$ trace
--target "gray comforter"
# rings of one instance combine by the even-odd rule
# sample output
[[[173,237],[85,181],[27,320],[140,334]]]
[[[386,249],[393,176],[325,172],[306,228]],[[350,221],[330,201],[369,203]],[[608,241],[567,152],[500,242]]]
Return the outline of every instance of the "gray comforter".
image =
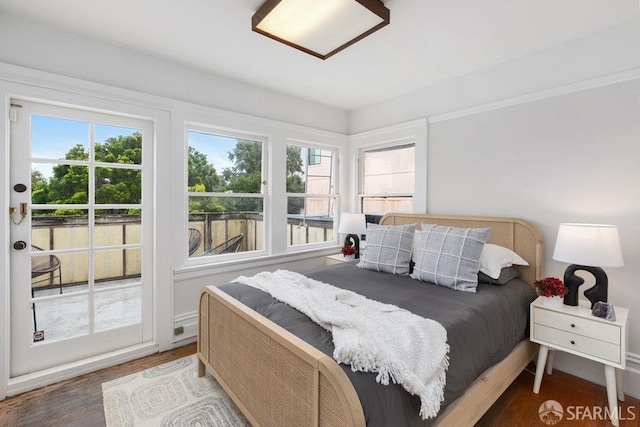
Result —
[[[528,336],[529,303],[535,299],[535,291],[530,285],[516,278],[503,286],[480,283],[476,293],[460,292],[411,279],[407,276],[400,276],[357,268],[354,263],[346,263],[304,273],[309,277],[342,288],[350,290],[374,300],[399,306],[421,316],[440,322],[447,330],[450,349],[450,364],[447,374],[447,382],[442,410],[459,396],[479,374],[508,355],[515,345]],[[375,374],[370,373],[352,372],[349,366],[341,365],[353,384],[360,399],[368,426],[429,426],[432,420],[421,420],[419,416],[420,401],[396,384],[385,386],[375,383]],[[219,288],[262,315],[273,321],[331,357],[333,350],[331,335],[300,312],[276,300],[262,291],[237,284],[226,284]]]

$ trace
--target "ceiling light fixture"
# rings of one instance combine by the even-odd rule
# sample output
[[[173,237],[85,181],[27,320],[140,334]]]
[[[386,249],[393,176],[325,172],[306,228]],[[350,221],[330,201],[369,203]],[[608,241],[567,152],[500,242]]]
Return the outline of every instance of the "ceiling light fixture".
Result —
[[[390,12],[380,0],[267,0],[252,17],[252,30],[285,44],[322,59],[326,59],[337,53],[388,24],[390,20]]]

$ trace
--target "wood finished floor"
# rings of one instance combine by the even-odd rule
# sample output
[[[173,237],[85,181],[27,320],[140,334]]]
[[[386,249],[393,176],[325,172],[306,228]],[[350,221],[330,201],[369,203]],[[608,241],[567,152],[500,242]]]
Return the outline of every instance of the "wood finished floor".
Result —
[[[70,426],[89,427],[105,425],[102,403],[101,383],[195,353],[197,347],[193,344],[181,348],[158,354],[92,373],[10,398],[0,403],[0,426]],[[559,371],[554,371],[553,375],[544,377],[540,394],[536,395],[532,393],[533,379],[532,366],[529,367],[514,382],[478,423],[478,427],[501,426],[525,426],[540,427],[544,426],[538,416],[538,409],[545,400],[555,400],[566,406],[567,405],[603,408],[606,404],[606,391],[603,387]],[[620,427],[640,427],[640,400],[628,397],[622,405],[622,413],[628,415],[627,408],[632,411],[635,419],[620,420]],[[584,426],[595,427],[612,425],[607,421],[595,420],[568,421],[564,419],[558,426]],[[565,407],[565,418],[568,413]]]

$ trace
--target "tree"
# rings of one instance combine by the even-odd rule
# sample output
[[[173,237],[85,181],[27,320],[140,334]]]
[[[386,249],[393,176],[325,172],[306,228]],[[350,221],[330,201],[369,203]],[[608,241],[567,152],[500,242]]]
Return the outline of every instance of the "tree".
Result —
[[[239,140],[235,147],[229,154],[229,159],[234,162],[233,167],[223,170],[223,176],[228,182],[226,188],[236,193],[261,193],[262,177],[262,144],[254,141]],[[303,160],[301,147],[289,145],[287,149],[287,166],[286,189],[287,193],[305,193],[305,187],[303,179]],[[240,211],[251,211],[262,210],[260,200],[247,198],[245,199],[232,199],[233,210]],[[304,206],[304,198],[290,198],[288,202],[288,213],[299,213]]]
[[[190,192],[212,192],[221,191],[220,182],[220,178],[217,174],[215,167],[208,162],[206,154],[200,152],[192,147],[188,147],[188,186],[187,190]],[[191,196],[189,199],[189,213],[219,212],[225,212],[226,208],[215,200],[209,197],[195,197]]]
[[[226,207],[217,202],[217,200],[210,197],[202,196],[204,197],[190,196],[188,204],[189,213],[221,212],[226,212]],[[189,192],[205,192],[205,184],[196,184],[193,186],[189,186],[188,189]]]
[[[82,165],[67,165],[61,164],[53,167],[53,175],[48,183],[36,175],[32,175],[33,203],[62,204],[88,204],[89,181],[88,176],[88,166]],[[139,204],[141,200],[141,171],[137,169],[126,169],[111,167],[95,167],[95,203],[100,204]],[[116,164],[141,164],[142,158],[142,135],[139,131],[131,135],[108,138],[104,143],[95,143],[95,161]],[[77,144],[65,154],[65,160],[89,161],[89,154],[81,144]],[[55,214],[61,215],[82,213],[81,211],[70,209],[55,210]]]
[[[88,201],[88,167],[76,165],[58,165],[53,167],[53,175],[49,182],[49,197],[48,204],[86,204]],[[65,157],[68,160],[88,160],[88,155],[82,145],[78,144],[69,150]],[[59,209],[53,212],[57,215],[73,215],[82,214],[82,211],[73,209]]]
[[[138,169],[129,169],[97,167],[95,171],[95,203],[100,204],[140,204],[142,197],[142,172]],[[99,143],[95,145],[95,161],[100,162],[122,164],[142,164],[142,135],[139,131],[131,135],[108,138],[103,145]]]
[[[208,163],[206,154],[201,153],[192,147],[188,147],[188,186],[191,187],[201,183],[204,187],[203,191],[210,192],[216,191],[216,189],[220,184],[220,179],[217,174],[215,168],[212,164]]]
[[[49,189],[47,180],[40,171],[36,170],[32,170],[31,175],[31,179],[32,203],[37,204],[44,204],[48,203],[49,199]]]
[[[302,173],[303,162],[302,155],[302,148],[298,146],[287,145],[287,166],[286,189],[287,193],[305,193],[305,183],[302,178],[303,174]],[[288,198],[287,214],[300,214],[305,205],[303,197],[297,198]]]
[[[234,163],[232,167],[225,169],[223,175],[227,181],[226,190],[236,193],[260,194],[262,183],[262,144],[254,141],[239,140],[236,144],[232,151],[228,153],[229,159]],[[229,211],[242,212],[263,212],[262,200],[254,198],[229,198],[224,202]]]

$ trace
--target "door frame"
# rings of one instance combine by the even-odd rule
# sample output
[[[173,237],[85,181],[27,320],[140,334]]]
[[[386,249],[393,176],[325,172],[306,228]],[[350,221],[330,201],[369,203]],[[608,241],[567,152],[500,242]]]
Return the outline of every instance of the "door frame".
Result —
[[[40,153],[29,153],[29,145],[33,146],[31,136],[35,129],[33,118],[37,116],[51,118],[58,123],[68,122],[83,123],[86,148],[91,155],[84,163],[88,179],[87,195],[94,194],[98,189],[97,175],[99,168],[111,167],[118,168],[114,161],[97,161],[92,146],[101,126],[114,132],[110,127],[122,128],[124,132],[140,131],[142,135],[142,163],[130,166],[141,175],[142,189],[139,203],[130,202],[142,209],[140,241],[134,243],[143,246],[131,250],[138,251],[141,257],[141,275],[135,288],[140,290],[141,306],[140,320],[126,325],[119,325],[115,330],[93,330],[68,337],[35,343],[31,334],[36,309],[24,310],[31,304],[26,304],[25,297],[30,299],[28,283],[32,281],[30,270],[31,251],[13,251],[10,246],[11,259],[11,307],[19,307],[11,312],[11,350],[10,375],[14,377],[98,355],[148,342],[153,339],[153,297],[152,246],[146,242],[152,242],[153,188],[152,176],[153,168],[153,121],[111,112],[96,112],[90,110],[11,98],[12,112],[18,119],[10,124],[11,185],[29,180],[29,172],[35,167],[46,167],[35,158]],[[95,234],[101,227],[96,222],[100,215],[94,211],[102,207],[90,196],[86,202],[79,204],[87,209],[87,242],[80,245],[81,250],[80,255],[97,261],[101,254],[109,254],[108,250],[120,251],[121,255],[127,252],[124,245],[128,242],[116,243],[109,249],[107,245],[97,243]],[[28,214],[22,224],[11,227],[11,242],[21,240],[52,250],[63,262],[62,272],[70,273],[69,263],[74,264],[73,255],[66,254],[64,249],[80,249],[72,244],[69,248],[57,245],[50,248],[47,243],[35,241],[33,224],[36,218]],[[87,264],[87,289],[74,296],[55,295],[56,302],[68,301],[78,298],[84,302],[89,325],[96,321],[97,297],[110,294],[104,292],[94,279],[95,271]],[[48,207],[31,203],[29,192],[21,194],[15,193],[10,189],[13,207],[20,201],[28,202],[30,214]],[[39,307],[42,299],[35,301],[35,308]],[[111,207],[119,206],[118,202],[113,202]],[[30,297],[42,298],[38,294]],[[46,324],[46,319],[38,319]]]
[[[0,399],[26,391],[70,377],[117,364],[173,347],[173,316],[162,316],[161,313],[173,313],[173,276],[170,235],[156,231],[171,228],[171,199],[165,192],[159,197],[158,190],[171,188],[171,173],[172,163],[170,154],[171,118],[170,109],[154,100],[154,97],[101,85],[7,65],[0,63],[0,96],[4,102],[0,106],[0,112],[6,120],[0,121],[0,133],[4,138],[0,158],[4,173],[0,173],[0,196],[5,214],[0,233],[0,258],[0,294],[0,342],[4,351],[0,351]],[[103,356],[98,356],[10,379],[10,321],[10,228],[8,218],[8,209],[10,196],[9,109],[10,98],[79,107],[97,111],[116,112],[152,121],[154,129],[153,140],[153,164],[152,181],[154,200],[152,206],[153,229],[151,247],[153,258],[151,270],[153,278],[153,330],[152,341]]]

